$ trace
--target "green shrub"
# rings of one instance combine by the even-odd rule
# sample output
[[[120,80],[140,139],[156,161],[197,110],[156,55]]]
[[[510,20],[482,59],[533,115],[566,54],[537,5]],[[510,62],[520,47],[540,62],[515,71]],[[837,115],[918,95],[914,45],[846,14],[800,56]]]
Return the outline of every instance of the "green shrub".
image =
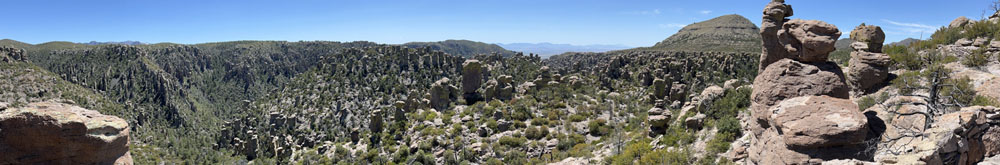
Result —
[[[602,136],[607,134],[610,133],[611,128],[607,124],[606,120],[602,119],[595,119],[597,120],[592,120],[588,123],[588,127],[591,135],[596,136]]]
[[[921,70],[924,66],[925,62],[919,55],[911,53],[907,47],[903,46],[898,46],[888,45],[883,48],[883,52],[889,56],[894,67],[904,69],[911,70]]]
[[[694,159],[691,153],[686,149],[682,149],[673,151],[669,151],[666,149],[659,149],[661,150],[656,150],[643,155],[638,164],[690,164],[690,161]]]
[[[974,68],[978,68],[979,67],[984,66],[989,63],[992,56],[992,54],[987,52],[986,47],[982,47],[978,49],[973,51],[970,55],[965,56],[961,62],[964,65],[968,67]]]
[[[527,140],[522,137],[520,138],[509,136],[504,136],[499,139],[499,143],[502,145],[510,147],[521,147],[525,144]]]
[[[863,111],[877,104],[879,104],[887,100],[889,97],[888,93],[882,93],[878,95],[871,95],[860,98],[857,103],[860,111]]]
[[[578,114],[574,114],[569,116],[569,121],[574,122],[578,122],[586,120],[586,117],[582,115]]]
[[[848,66],[848,63],[850,58],[850,54],[851,50],[836,50],[832,52],[831,52],[829,56],[829,61],[836,63],[841,66],[845,66],[844,67]]]
[[[974,99],[971,104],[975,106],[989,106],[1000,107],[1000,101],[996,101],[998,100],[996,98],[988,97],[989,96],[976,95]]]
[[[640,159],[645,154],[649,153],[653,148],[648,144],[650,143],[648,139],[642,139],[640,140],[633,141],[626,145],[626,148],[619,154],[606,158],[605,162],[610,162],[610,164],[617,165],[629,165],[634,164],[635,161]],[[643,164],[642,162],[638,164]]]

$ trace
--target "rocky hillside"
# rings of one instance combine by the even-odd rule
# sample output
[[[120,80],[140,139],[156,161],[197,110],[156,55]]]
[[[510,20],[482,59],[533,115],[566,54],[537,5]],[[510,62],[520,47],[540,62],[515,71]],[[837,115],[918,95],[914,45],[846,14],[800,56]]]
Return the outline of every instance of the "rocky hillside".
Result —
[[[930,39],[905,45],[885,45],[885,32],[877,25],[859,24],[847,35],[842,28],[819,20],[793,19],[792,6],[778,0],[763,5],[760,29],[741,16],[731,15],[693,24],[654,47],[598,53],[564,53],[544,60],[536,54],[511,53],[470,41],[452,41],[388,45],[366,42],[313,42],[239,41],[199,44],[95,45],[55,42],[35,45],[0,39],[0,157],[0,164],[36,163],[77,164],[97,163],[176,164],[895,164],[984,164],[1000,162],[1000,80],[1000,13],[983,20],[956,19],[951,26],[938,30]],[[38,149],[57,148],[45,155]]]
[[[457,56],[470,57],[477,55],[497,53],[503,56],[512,56],[517,52],[505,49],[499,45],[467,40],[444,40],[446,41],[430,42],[410,42],[401,45],[410,48],[420,48],[429,47],[434,50],[440,51]]]
[[[645,49],[680,51],[711,52],[758,52],[760,43],[759,29],[754,23],[742,16],[733,14],[735,15],[725,15],[705,21],[699,22],[686,26],[673,35],[653,46]]]

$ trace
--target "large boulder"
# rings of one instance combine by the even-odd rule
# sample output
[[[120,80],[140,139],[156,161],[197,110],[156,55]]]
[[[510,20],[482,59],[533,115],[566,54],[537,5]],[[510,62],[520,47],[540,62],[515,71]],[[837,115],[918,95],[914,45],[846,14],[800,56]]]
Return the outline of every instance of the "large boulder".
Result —
[[[871,92],[873,88],[887,81],[889,77],[889,69],[888,67],[891,61],[890,57],[888,55],[880,53],[875,53],[859,51],[851,52],[851,58],[849,61],[849,65],[846,77],[848,84],[854,92],[858,94],[869,93]]]
[[[949,28],[963,27],[970,23],[971,20],[964,16],[960,16],[954,20],[949,24]]]
[[[804,96],[788,99],[783,101],[771,108],[772,114],[771,120],[774,120],[775,126],[780,129],[786,145],[795,148],[815,148],[856,144],[863,142],[867,132],[867,117],[859,111],[857,105],[851,101],[847,99],[836,98],[828,96]]]
[[[0,154],[0,164],[132,164],[132,159],[129,153],[129,127],[126,121],[118,117],[103,115],[98,112],[80,107],[57,102],[36,102],[23,107],[4,110],[0,111]]]
[[[788,53],[789,57],[802,62],[826,62],[829,54],[835,50],[835,43],[842,33],[835,26],[819,20],[806,20],[794,19],[784,23],[781,30],[777,33],[779,41]]]
[[[839,66],[833,63],[814,63],[817,65],[812,65],[803,63],[789,59],[783,59],[768,66],[768,68],[757,76],[753,85],[753,91],[751,96],[753,115],[759,120],[765,119],[771,115],[770,107],[785,99],[803,96],[811,96],[826,95],[836,98],[849,99],[849,88],[844,82],[844,77]]]

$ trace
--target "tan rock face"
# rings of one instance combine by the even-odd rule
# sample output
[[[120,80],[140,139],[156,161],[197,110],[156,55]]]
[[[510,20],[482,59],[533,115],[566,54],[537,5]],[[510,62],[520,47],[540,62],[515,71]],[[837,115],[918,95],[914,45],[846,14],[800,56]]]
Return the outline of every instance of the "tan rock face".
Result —
[[[772,115],[777,128],[781,130],[785,142],[789,147],[802,148],[814,148],[861,143],[864,139],[867,132],[867,119],[858,109],[857,105],[851,101],[846,99],[835,98],[827,96],[804,96],[785,100],[775,106],[771,109]]]
[[[57,102],[38,102],[29,104],[25,107],[3,110],[0,114],[0,154],[0,164],[132,164],[132,159],[129,153],[129,131],[127,122],[121,118],[100,114],[99,112]]]
[[[848,84],[855,93],[870,93],[871,90],[878,85],[882,84],[889,79],[889,70],[888,66],[890,62],[890,58],[887,54],[856,51],[851,53],[851,58],[849,61],[849,66],[847,72],[846,79]]]
[[[785,99],[804,96],[827,95],[836,98],[848,99],[849,95],[849,89],[844,82],[843,74],[836,64],[828,63],[822,63],[819,65],[812,65],[806,64],[789,59],[783,59],[771,65],[763,72],[758,75],[753,85],[754,89],[751,95],[752,107],[754,116],[760,119],[768,117],[772,114],[767,110],[772,106]]]
[[[804,62],[823,62],[827,61],[829,53],[835,51],[835,43],[841,34],[837,27],[822,21],[814,20],[806,20],[794,19],[783,24],[782,29],[778,31],[778,39],[792,58]]]

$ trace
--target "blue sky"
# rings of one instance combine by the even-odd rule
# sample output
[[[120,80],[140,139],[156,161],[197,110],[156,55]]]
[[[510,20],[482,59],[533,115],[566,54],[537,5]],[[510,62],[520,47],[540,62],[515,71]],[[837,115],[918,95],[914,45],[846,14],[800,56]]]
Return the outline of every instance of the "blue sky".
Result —
[[[149,43],[168,42],[188,44],[237,40],[282,40],[293,41],[308,40],[353,41],[362,40],[393,44],[415,41],[437,41],[449,39],[464,39],[493,43],[544,42],[574,44],[621,44],[631,46],[650,46],[674,33],[685,25],[727,14],[741,14],[759,25],[761,10],[768,0],[577,0],[419,0],[397,1],[372,0],[316,1],[284,0],[280,1],[258,1],[180,0],[86,1],[15,0],[5,2],[0,37],[36,44],[51,41],[69,41],[74,42],[135,40]],[[924,39],[940,26],[945,26],[956,17],[963,15],[978,20],[991,0],[843,0],[836,1],[786,0],[796,10],[794,18],[823,20],[838,26],[846,37],[853,27],[863,22],[882,26],[887,34],[887,42],[896,41],[909,37],[919,38],[923,32]]]

